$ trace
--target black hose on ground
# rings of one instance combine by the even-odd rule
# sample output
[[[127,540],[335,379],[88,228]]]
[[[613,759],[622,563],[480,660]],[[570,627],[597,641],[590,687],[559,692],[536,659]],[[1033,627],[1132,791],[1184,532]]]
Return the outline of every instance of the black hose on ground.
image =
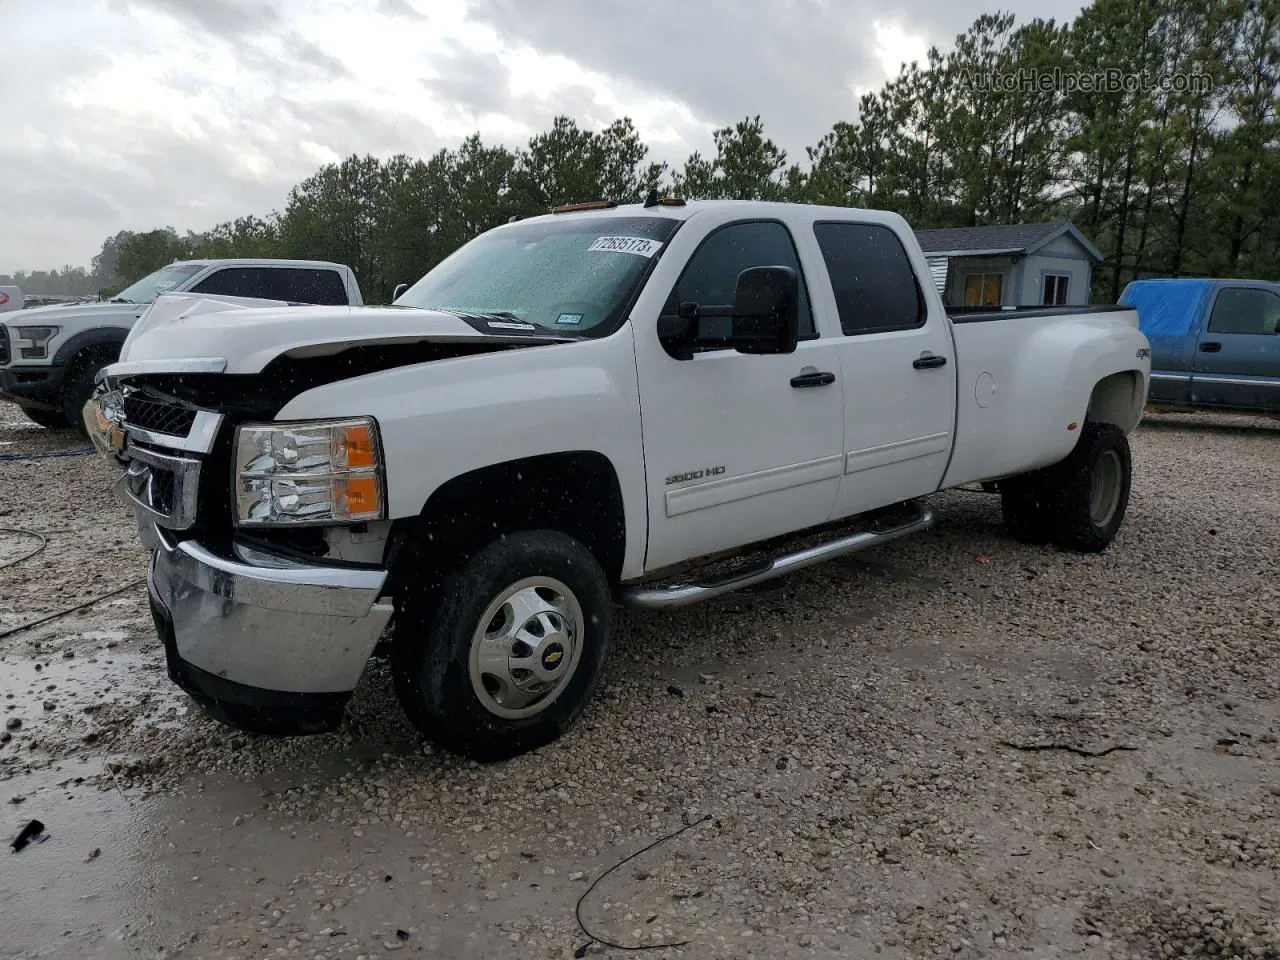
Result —
[[[0,462],[5,462],[54,458],[84,456],[96,453],[95,449],[90,448],[82,450],[62,451],[54,451],[42,453],[12,454],[0,454]]]
[[[46,548],[48,542],[44,535],[36,532],[15,528],[0,528],[0,534],[14,534],[37,539],[40,543],[28,553],[16,559],[0,563],[0,569],[5,569],[14,566],[39,554]]]
[[[45,624],[98,603],[103,600],[116,596],[145,583],[145,579],[139,579],[107,593],[100,595],[75,606],[57,612],[28,623],[10,629],[0,633],[0,640]]]

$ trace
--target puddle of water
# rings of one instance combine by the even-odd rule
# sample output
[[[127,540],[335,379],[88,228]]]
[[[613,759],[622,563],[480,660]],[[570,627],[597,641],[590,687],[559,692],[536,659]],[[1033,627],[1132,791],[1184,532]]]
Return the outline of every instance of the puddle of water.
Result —
[[[140,879],[128,867],[139,830],[122,795],[101,790],[90,781],[101,773],[101,761],[64,761],[45,769],[19,774],[4,782],[4,794],[24,797],[20,804],[5,803],[2,811],[5,866],[0,871],[0,915],[9,919],[5,926],[18,940],[7,940],[7,948],[16,948],[23,957],[62,957],[64,945],[80,931],[114,927],[122,895]],[[14,853],[7,845],[30,819],[38,819],[45,825],[45,839]],[[112,956],[105,944],[99,956]]]
[[[147,678],[163,670],[163,664],[153,656],[129,652],[119,653],[112,652],[63,658],[62,653],[55,651],[52,655],[33,659],[8,657],[0,659],[0,696],[8,710],[9,704],[35,702],[37,706],[45,700],[67,700],[68,705],[99,702],[108,694],[129,691],[140,691],[150,687]]]
[[[180,722],[190,708],[188,699],[166,681],[162,660],[152,654],[108,652],[63,659],[60,651],[51,656],[36,659],[0,658],[0,718],[18,717],[25,729],[32,729],[48,720],[57,722],[67,716],[92,715],[105,706],[124,700],[134,705],[143,693],[150,695],[145,709],[137,710],[131,722],[134,727],[172,725]],[[124,636],[121,631],[105,631],[94,635],[108,639]]]

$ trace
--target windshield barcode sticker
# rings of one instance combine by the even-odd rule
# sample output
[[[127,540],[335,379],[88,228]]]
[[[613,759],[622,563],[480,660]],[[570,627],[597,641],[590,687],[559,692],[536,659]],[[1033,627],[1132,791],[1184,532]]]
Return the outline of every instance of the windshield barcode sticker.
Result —
[[[646,238],[622,236],[603,236],[598,238],[589,246],[589,251],[620,252],[634,254],[645,257],[651,257],[661,249],[662,245],[660,241]]]

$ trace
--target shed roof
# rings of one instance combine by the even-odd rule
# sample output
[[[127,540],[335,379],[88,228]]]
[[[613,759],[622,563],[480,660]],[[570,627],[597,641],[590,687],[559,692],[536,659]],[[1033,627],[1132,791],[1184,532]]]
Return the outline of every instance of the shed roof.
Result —
[[[1102,260],[1103,254],[1070,222],[1061,220],[1044,223],[1001,225],[915,230],[915,235],[926,255],[943,256],[1022,254],[1030,254],[1063,235],[1070,235],[1093,259]]]

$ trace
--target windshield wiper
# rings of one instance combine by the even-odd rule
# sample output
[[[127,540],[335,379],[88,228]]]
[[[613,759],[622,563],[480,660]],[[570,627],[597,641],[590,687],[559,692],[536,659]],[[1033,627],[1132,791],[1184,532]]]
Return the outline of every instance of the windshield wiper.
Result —
[[[462,316],[470,316],[484,319],[505,320],[534,325],[531,321],[524,321],[510,311],[480,311],[455,308],[431,306],[420,308],[423,309],[449,313]]]
[[[132,304],[137,302],[126,298],[116,297],[107,302],[112,303],[121,303]]]

